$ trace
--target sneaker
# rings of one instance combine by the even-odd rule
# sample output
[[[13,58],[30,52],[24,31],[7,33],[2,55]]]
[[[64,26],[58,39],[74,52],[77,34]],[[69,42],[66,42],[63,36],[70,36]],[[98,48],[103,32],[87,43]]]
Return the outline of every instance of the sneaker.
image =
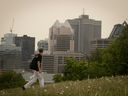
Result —
[[[24,86],[23,85],[22,90],[26,90]]]

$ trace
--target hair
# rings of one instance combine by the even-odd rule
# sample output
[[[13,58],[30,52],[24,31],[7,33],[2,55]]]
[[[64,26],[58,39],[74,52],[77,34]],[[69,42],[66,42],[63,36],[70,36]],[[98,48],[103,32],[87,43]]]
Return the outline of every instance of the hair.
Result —
[[[43,53],[43,48],[39,48],[41,49],[38,49],[39,53]]]

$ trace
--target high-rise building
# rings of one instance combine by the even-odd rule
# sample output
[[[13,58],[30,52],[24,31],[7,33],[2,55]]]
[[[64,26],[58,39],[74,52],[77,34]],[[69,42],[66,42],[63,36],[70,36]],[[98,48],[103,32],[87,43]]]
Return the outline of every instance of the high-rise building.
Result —
[[[88,15],[81,15],[80,17],[75,19],[70,19],[66,21],[69,22],[69,23],[71,27],[74,31],[74,46],[75,52],[80,52],[85,54],[89,54],[91,46],[91,42],[92,40],[101,39],[101,21],[98,21],[91,19],[90,20]]]
[[[91,52],[95,51],[97,49],[103,49],[107,47],[111,44],[112,40],[107,38],[105,39],[99,39],[91,41]]]
[[[114,25],[114,26],[111,33],[110,34],[108,38],[104,39],[100,39],[92,40],[91,43],[91,51],[94,51],[96,49],[103,49],[109,46],[109,44],[110,46],[113,40],[114,39],[119,37],[123,31],[126,26],[128,25],[126,21],[124,21],[123,24],[118,24]]]
[[[22,55],[22,65],[24,66],[21,66],[25,69],[29,69],[29,62],[28,62],[31,58],[35,51],[35,37],[30,37],[26,35],[22,36],[24,37],[17,37],[19,36],[15,37],[15,42],[16,46],[21,47]]]
[[[43,71],[49,73],[63,73],[64,71],[64,67],[66,64],[66,59],[69,58],[76,58],[74,59],[79,60],[83,59],[84,55],[80,53],[68,52],[64,51],[66,52],[62,51],[57,51],[52,54],[43,54],[43,61],[42,59],[43,63]]]
[[[52,61],[50,62],[54,62],[53,64],[49,65],[49,62],[47,65],[48,68],[51,68],[48,66],[51,66],[52,65],[52,68],[53,72],[57,73],[58,72],[60,73],[64,71],[64,67],[66,63],[65,60],[65,58],[71,58],[69,57],[75,58],[80,60],[85,56],[82,54],[88,54],[90,52],[91,48],[91,41],[97,39],[101,39],[101,21],[98,21],[90,19],[88,15],[83,15],[79,17],[81,18],[71,19],[72,20],[67,20],[63,23],[58,22],[60,21],[56,21],[50,29],[49,36],[49,49],[50,53],[49,56],[52,55],[53,57],[54,58],[50,59]],[[44,66],[46,66],[46,64],[45,64],[48,60],[45,60]],[[47,56],[48,57],[44,59],[46,59],[49,57]]]
[[[15,44],[15,38],[17,35],[12,33],[9,33],[5,34],[3,38],[1,38],[0,53],[0,70],[4,71],[9,70],[13,70],[22,69],[22,66],[21,68],[22,64],[21,62],[22,60],[21,51],[21,47],[17,47]]]
[[[56,21],[54,25],[50,28],[49,37],[49,49],[50,53],[52,53],[58,51],[70,51],[74,52],[74,40],[73,36],[74,38],[74,33],[69,23],[67,22],[63,23],[59,23],[59,21]]]
[[[46,40],[42,40],[38,41],[38,45],[37,43],[38,49],[40,48],[43,48],[44,51],[48,51],[48,39],[44,39]]]
[[[7,34],[6,33],[2,39],[1,37],[1,44],[3,45],[7,44],[5,45],[14,45],[15,39],[15,38],[17,35],[18,34],[8,33]]]
[[[21,47],[16,47],[15,45],[11,45],[4,44],[0,45],[0,71],[1,71],[13,70],[22,69],[21,65],[22,66],[21,60],[22,61],[21,51]]]
[[[63,73],[64,72],[64,68],[67,63],[66,64],[66,59],[69,58],[73,58],[77,60],[78,60],[78,61],[83,59],[84,55],[80,53],[68,52],[55,52],[54,55],[54,68],[55,68],[54,72],[57,73]]]
[[[55,73],[55,64],[54,59],[55,61],[54,56],[55,55],[49,54],[43,54],[42,61],[43,61],[42,65],[43,63],[43,72],[51,73]]]
[[[126,25],[128,25],[126,21],[124,21],[123,24],[118,24],[114,25],[114,27],[111,33],[110,34],[109,39],[113,39],[119,37],[119,36],[122,32]]]

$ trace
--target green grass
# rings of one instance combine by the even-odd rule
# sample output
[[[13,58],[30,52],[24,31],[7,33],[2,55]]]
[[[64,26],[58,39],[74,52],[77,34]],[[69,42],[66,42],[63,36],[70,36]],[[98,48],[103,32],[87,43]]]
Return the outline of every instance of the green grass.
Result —
[[[46,85],[43,89],[39,88],[39,86],[38,85],[34,86],[31,88],[24,91],[20,88],[11,89],[5,90],[1,90],[0,92],[0,96],[128,96],[128,76],[119,76],[115,77],[103,77],[99,79],[92,79],[80,81],[68,81],[59,83],[51,84]]]

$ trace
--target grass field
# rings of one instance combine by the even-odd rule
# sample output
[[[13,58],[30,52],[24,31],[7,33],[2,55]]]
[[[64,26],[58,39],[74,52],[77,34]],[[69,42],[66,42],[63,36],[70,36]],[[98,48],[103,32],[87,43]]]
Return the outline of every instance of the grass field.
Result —
[[[116,77],[103,77],[99,79],[92,79],[80,81],[68,81],[59,83],[51,84],[46,85],[43,89],[39,88],[39,86],[38,85],[32,86],[33,87],[24,91],[20,88],[11,89],[5,90],[1,90],[0,92],[0,96],[128,96],[128,76],[118,76]]]

